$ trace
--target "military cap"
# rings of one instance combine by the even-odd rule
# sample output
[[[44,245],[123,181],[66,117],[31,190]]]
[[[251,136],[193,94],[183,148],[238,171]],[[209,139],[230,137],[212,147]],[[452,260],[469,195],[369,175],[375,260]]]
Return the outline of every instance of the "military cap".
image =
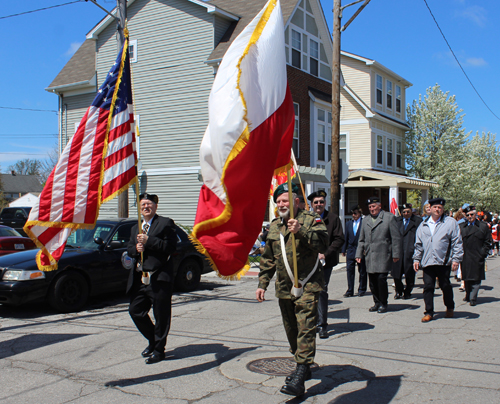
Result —
[[[472,211],[475,211],[476,210],[475,206],[471,205],[469,205],[465,208],[463,208],[463,212],[466,214]]]
[[[327,194],[324,190],[319,190],[310,194],[307,199],[311,201],[311,202],[317,197],[321,197],[326,198]]]
[[[358,211],[362,211],[362,210],[359,205],[355,204],[357,205],[352,205],[349,212],[352,214],[353,212],[357,210]]]
[[[280,185],[279,185],[274,192],[273,197],[274,202],[276,203],[277,199],[280,195],[284,193],[288,193],[289,189],[288,188],[288,183],[284,183]],[[298,194],[299,190],[298,186],[294,183],[292,183],[292,193]]]
[[[446,202],[447,201],[443,198],[433,198],[428,201],[431,207],[432,206],[436,205],[440,205],[444,206]]]
[[[412,209],[412,204],[408,203],[404,204],[403,204],[399,207],[400,211],[402,211],[406,209]]]
[[[368,205],[375,203],[380,203],[380,198],[375,196],[373,196],[369,198],[368,199],[366,203]]]
[[[151,201],[156,204],[158,204],[158,196],[153,194],[143,193],[139,195],[139,199],[140,201],[144,199],[150,200]]]
[[[467,203],[464,203],[462,206],[462,210],[464,210],[471,205]]]

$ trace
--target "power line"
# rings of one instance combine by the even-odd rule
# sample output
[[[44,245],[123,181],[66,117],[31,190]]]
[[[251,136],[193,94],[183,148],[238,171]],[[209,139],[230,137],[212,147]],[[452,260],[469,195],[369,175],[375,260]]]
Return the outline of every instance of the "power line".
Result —
[[[427,0],[423,0],[427,7],[433,19],[441,34],[452,54],[463,73],[476,93],[480,99],[490,112],[500,121],[500,117],[497,116],[488,105],[479,93],[478,91],[466,73],[464,69],[455,54],[446,38],[438,23],[431,10],[427,2]]]
[[[0,152],[0,154],[4,154],[11,155],[13,154],[18,155],[32,155],[36,156],[49,154],[47,153],[49,152],[43,153],[34,153],[16,152]]]
[[[20,110],[27,111],[46,112],[53,112],[57,113],[59,111],[55,110],[37,109],[24,108],[14,107],[8,107],[0,106],[0,109]]]
[[[32,134],[28,135],[12,134],[0,134],[0,138],[9,138],[14,139],[23,138],[54,138],[58,136],[57,134]]]
[[[0,17],[0,19],[4,19],[8,18],[22,15],[50,9],[54,8],[68,5],[76,3],[83,1],[84,0],[77,0],[75,1],[74,1],[62,4],[51,6],[39,9],[33,10],[28,11],[15,14],[11,15],[4,16]]]

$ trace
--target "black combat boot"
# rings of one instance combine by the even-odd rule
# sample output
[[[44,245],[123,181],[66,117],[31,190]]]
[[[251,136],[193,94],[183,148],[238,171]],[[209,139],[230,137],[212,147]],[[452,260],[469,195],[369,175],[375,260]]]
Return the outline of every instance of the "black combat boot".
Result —
[[[297,365],[296,369],[288,376],[286,377],[285,382],[287,384],[291,382],[297,371],[299,365]],[[312,376],[310,367],[309,367],[306,373],[305,378],[306,381],[311,379]]]
[[[280,391],[285,394],[293,395],[294,396],[298,396],[302,395],[305,391],[305,387],[304,383],[306,379],[306,376],[308,372],[310,373],[310,364],[298,364],[294,375],[293,376],[291,381],[283,386]]]

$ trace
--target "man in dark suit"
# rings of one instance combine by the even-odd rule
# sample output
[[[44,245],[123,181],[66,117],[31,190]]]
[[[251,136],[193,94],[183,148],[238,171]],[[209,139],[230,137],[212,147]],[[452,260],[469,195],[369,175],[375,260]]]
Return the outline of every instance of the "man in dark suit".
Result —
[[[319,259],[322,264],[324,280],[323,291],[320,292],[318,306],[318,317],[317,328],[319,337],[323,339],[328,338],[328,287],[333,267],[337,265],[339,261],[339,253],[344,243],[344,236],[341,221],[338,215],[331,211],[325,209],[326,203],[325,199],[327,195],[323,189],[309,194],[308,198],[311,202],[314,212],[321,216],[327,228],[329,239],[328,248],[325,254],[319,254]]]
[[[346,257],[346,265],[347,281],[348,287],[344,297],[352,297],[354,294],[355,277],[356,263],[358,266],[359,277],[358,296],[362,296],[366,293],[367,287],[367,276],[364,256],[358,265],[355,258],[362,221],[362,211],[359,205],[355,205],[351,208],[352,220],[347,221],[345,232],[345,242],[342,251],[342,255]]]
[[[368,311],[382,313],[387,312],[388,295],[387,276],[392,267],[392,263],[399,261],[401,254],[401,235],[396,223],[395,216],[389,212],[384,212],[381,208],[380,197],[372,197],[367,200],[368,209],[370,214],[364,218],[361,228],[356,253],[356,260],[359,264],[364,256],[369,280],[369,284],[375,304]]]
[[[415,272],[413,268],[413,258],[416,232],[418,227],[422,221],[422,218],[414,215],[412,211],[412,204],[407,203],[399,207],[402,216],[396,218],[397,224],[402,236],[402,255],[400,260],[393,265],[392,271],[392,275],[394,279],[395,287],[395,299],[409,299],[415,283]],[[405,278],[406,287],[405,288],[402,281],[403,273]]]
[[[138,267],[130,271],[127,287],[127,292],[131,298],[129,313],[137,328],[149,342],[147,348],[142,352],[142,356],[146,358],[146,363],[151,364],[159,362],[165,358],[164,350],[171,320],[171,302],[173,286],[173,266],[169,256],[176,250],[177,236],[173,220],[156,215],[158,200],[157,195],[147,194],[141,194],[139,198],[141,212],[143,219],[141,233],[136,224],[131,231],[131,238],[127,248],[129,256],[137,259]],[[149,313],[152,306],[155,320],[155,324],[150,320]]]

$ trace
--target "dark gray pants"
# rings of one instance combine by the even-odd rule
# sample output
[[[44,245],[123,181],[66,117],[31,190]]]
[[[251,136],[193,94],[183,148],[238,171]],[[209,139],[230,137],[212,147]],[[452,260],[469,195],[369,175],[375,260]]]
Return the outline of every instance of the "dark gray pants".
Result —
[[[328,268],[324,267],[323,272],[325,284],[323,286],[323,291],[321,291],[319,295],[318,310],[318,319],[317,323],[318,327],[322,327],[326,328],[328,323],[328,287],[333,267]]]
[[[481,283],[481,281],[465,281],[466,301],[472,301],[476,302]]]

